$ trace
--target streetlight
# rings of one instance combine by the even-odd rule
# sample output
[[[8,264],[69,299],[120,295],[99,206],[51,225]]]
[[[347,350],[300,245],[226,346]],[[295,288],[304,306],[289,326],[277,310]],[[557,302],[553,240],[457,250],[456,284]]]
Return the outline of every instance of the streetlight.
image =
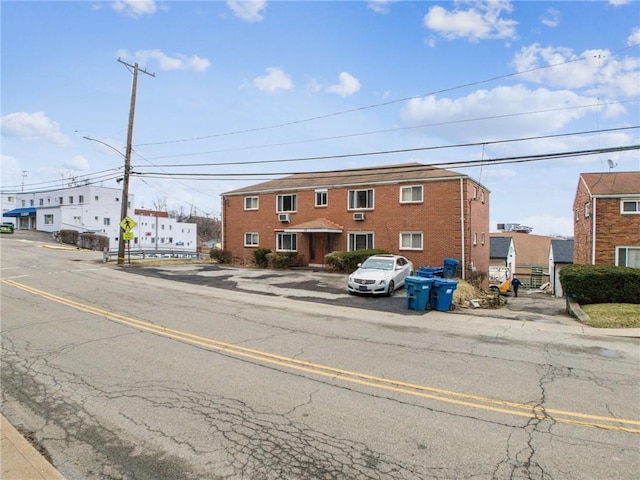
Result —
[[[123,177],[116,179],[117,183],[123,182],[121,209],[121,221],[125,219],[128,215],[128,196],[131,153],[130,143],[130,133],[127,146],[127,156],[111,145],[103,141],[86,136],[82,138],[100,143],[110,148],[124,158],[125,162]],[[121,226],[119,224],[118,251],[117,263],[120,264],[124,263],[125,256],[124,253],[124,232]],[[135,102],[135,97],[133,97],[132,104]],[[133,113],[129,114],[132,118]]]

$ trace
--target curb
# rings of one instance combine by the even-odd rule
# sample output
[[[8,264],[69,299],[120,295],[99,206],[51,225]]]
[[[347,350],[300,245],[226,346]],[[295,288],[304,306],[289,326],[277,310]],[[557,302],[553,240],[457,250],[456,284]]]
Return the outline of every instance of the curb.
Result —
[[[2,461],[0,472],[0,477],[4,480],[65,480],[65,477],[57,471],[55,467],[48,462],[10,422],[2,415],[0,415],[1,448],[0,449]]]

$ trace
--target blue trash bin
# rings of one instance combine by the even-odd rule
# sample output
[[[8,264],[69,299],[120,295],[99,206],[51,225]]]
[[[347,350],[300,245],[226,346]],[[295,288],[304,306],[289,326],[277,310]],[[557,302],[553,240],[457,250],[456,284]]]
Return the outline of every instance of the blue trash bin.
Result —
[[[420,277],[442,277],[443,272],[443,268],[441,267],[435,267],[437,268],[424,266],[419,268],[416,272],[416,275]]]
[[[446,312],[454,309],[453,300],[453,293],[457,287],[458,281],[454,280],[442,279],[436,278],[438,279],[434,279],[430,297],[430,307],[438,311]]]
[[[451,258],[445,258],[443,266],[443,278],[453,278],[456,276],[459,263],[459,261],[455,259]]]
[[[431,288],[435,278],[420,277],[416,276],[409,276],[405,278],[405,288],[407,296],[407,308],[418,311],[424,311],[429,307],[429,303]]]

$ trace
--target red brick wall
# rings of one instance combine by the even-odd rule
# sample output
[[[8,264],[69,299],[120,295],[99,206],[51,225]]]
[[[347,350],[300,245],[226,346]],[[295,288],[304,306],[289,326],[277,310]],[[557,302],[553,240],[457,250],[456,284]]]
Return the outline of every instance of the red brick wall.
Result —
[[[616,198],[596,198],[596,253],[595,264],[600,265],[615,265],[615,255],[617,246],[636,246],[640,245],[640,215],[636,214],[620,214],[620,199]]]
[[[276,211],[276,193],[245,196],[259,196],[259,211],[244,211],[244,195],[225,196],[223,204],[223,221],[224,227],[223,246],[237,258],[250,264],[255,248],[244,247],[244,232],[259,232],[260,247],[276,250],[276,231],[320,218],[325,218],[343,227],[343,234],[333,235],[333,250],[344,251],[348,249],[348,234],[355,232],[374,232],[374,247],[384,249],[406,256],[417,266],[441,266],[444,257],[449,257],[462,261],[462,227],[460,217],[460,181],[456,179],[423,183],[408,183],[403,185],[423,185],[423,202],[414,204],[400,203],[400,185],[377,185],[348,188],[328,188],[328,207],[315,207],[315,190],[279,193],[297,193],[297,212],[290,214],[291,220],[289,224],[279,223]],[[488,271],[489,259],[489,193],[485,190],[483,203],[480,199],[481,186],[476,200],[471,200],[474,184],[470,179],[463,179],[465,225],[465,244],[466,266],[471,260],[478,271]],[[348,210],[348,191],[354,188],[361,189],[374,188],[374,210],[365,210],[365,221],[353,221],[353,210]],[[399,250],[399,232],[423,232],[423,251]],[[297,234],[297,251],[308,262],[309,253],[308,234]],[[478,234],[477,244],[472,246],[472,234],[475,230]],[[480,241],[483,231],[485,235],[484,246]]]
[[[615,265],[616,246],[635,246],[640,245],[640,215],[620,214],[620,198],[596,198],[594,207],[594,202],[590,197],[586,188],[580,180],[574,202],[574,264],[592,264],[593,241],[592,237],[594,208],[596,224],[595,255],[594,265]],[[589,216],[585,217],[585,204],[590,204]]]

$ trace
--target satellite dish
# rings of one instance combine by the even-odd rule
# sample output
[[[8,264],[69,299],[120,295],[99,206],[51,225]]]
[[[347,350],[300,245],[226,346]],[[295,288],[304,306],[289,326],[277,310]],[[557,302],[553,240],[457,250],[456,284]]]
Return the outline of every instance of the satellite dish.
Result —
[[[619,164],[615,163],[610,159],[607,160],[609,168],[610,171],[618,165]]]

